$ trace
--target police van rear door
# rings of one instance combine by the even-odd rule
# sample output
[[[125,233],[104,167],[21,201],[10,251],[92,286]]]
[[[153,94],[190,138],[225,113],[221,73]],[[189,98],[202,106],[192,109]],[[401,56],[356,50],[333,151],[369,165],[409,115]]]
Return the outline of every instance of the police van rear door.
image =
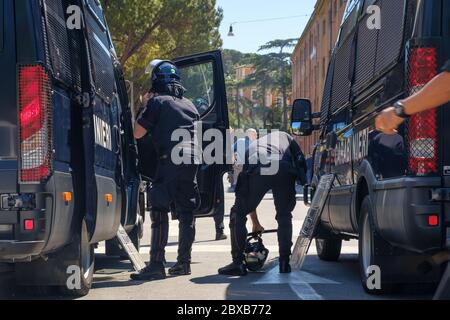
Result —
[[[88,106],[84,106],[82,119],[83,123],[82,136],[84,151],[85,171],[84,184],[86,220],[92,243],[114,238],[119,227],[120,223],[122,204],[121,186],[123,182],[123,178],[120,160],[121,153],[120,142],[119,104],[113,62],[114,51],[102,8],[99,2],[95,0],[85,0],[83,4],[83,8],[85,27],[84,33],[90,58],[90,63],[85,63],[83,72],[84,78],[83,91],[90,94],[90,102]]]
[[[180,69],[182,83],[187,88],[186,98],[192,101],[197,108],[201,116],[201,125],[198,134],[202,137],[203,156],[203,160],[197,177],[201,199],[201,205],[196,213],[197,216],[209,216],[213,215],[217,207],[223,204],[223,174],[230,170],[226,163],[227,151],[226,135],[229,128],[229,124],[227,99],[221,51],[218,50],[176,59],[175,62]]]

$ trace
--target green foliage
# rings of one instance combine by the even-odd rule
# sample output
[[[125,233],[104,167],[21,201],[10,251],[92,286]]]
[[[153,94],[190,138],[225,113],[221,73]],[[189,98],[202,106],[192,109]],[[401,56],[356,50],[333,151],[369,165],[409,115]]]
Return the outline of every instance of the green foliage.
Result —
[[[260,51],[272,51],[266,54],[245,54],[232,50],[224,50],[224,66],[227,77],[227,84],[228,98],[230,113],[230,123],[233,128],[238,128],[247,129],[251,127],[258,128],[287,130],[288,124],[289,112],[288,99],[291,94],[292,88],[292,73],[290,61],[290,54],[285,52],[286,49],[294,47],[297,39],[288,39],[286,40],[274,40],[260,47]],[[235,75],[235,67],[247,64],[254,66],[255,72],[241,81],[237,81]],[[239,89],[251,87],[257,88],[257,93],[258,103],[255,107],[254,103],[239,97]],[[266,94],[270,92],[279,94],[283,97],[282,108],[267,108]]]
[[[219,48],[223,45],[219,31],[219,27],[223,18],[223,13],[221,9],[216,9],[216,0],[101,0],[105,13],[120,60],[126,71],[127,78],[135,83],[137,92],[142,93],[149,89],[147,82],[148,77],[144,72],[146,65],[155,58],[168,59]]]

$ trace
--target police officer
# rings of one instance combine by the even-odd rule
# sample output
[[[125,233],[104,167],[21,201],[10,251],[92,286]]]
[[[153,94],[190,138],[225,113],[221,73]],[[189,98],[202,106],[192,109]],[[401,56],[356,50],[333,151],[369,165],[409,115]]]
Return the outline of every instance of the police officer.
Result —
[[[276,210],[276,219],[278,223],[278,235],[280,258],[280,273],[291,273],[290,261],[292,242],[292,212],[296,204],[296,191],[295,187],[297,178],[304,184],[305,182],[306,164],[303,153],[295,140],[288,133],[276,132],[259,139],[251,144],[246,156],[246,163],[243,171],[238,178],[235,203],[231,210],[230,224],[233,262],[229,265],[219,270],[220,275],[245,276],[247,271],[244,261],[244,253],[247,236],[246,222],[248,215],[256,209],[268,191],[272,189]],[[278,168],[275,172],[272,168]]]
[[[139,273],[132,274],[130,279],[142,281],[150,281],[167,278],[164,265],[165,259],[165,248],[168,242],[169,220],[168,215],[170,211],[174,212],[179,221],[179,246],[177,263],[168,272],[172,275],[187,275],[191,273],[190,267],[192,246],[195,235],[194,217],[193,212],[197,208],[198,192],[196,181],[197,167],[194,160],[194,148],[195,122],[199,121],[200,117],[196,108],[190,101],[183,97],[185,90],[180,81],[179,71],[173,63],[169,61],[154,60],[150,65],[152,86],[144,101],[145,108],[140,114],[136,122],[134,135],[136,139],[141,139],[149,133],[158,156],[158,163],[156,177],[148,194],[151,205],[151,214],[152,226],[150,264]],[[191,133],[192,141],[181,145],[176,141],[171,141],[172,133],[178,129],[183,129]],[[180,148],[175,152],[184,155],[188,155],[193,162],[175,166],[171,158],[174,148]]]

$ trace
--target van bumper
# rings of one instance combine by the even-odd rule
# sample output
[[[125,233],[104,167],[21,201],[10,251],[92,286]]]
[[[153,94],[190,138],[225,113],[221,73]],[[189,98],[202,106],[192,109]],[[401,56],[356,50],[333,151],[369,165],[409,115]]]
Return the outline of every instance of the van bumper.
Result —
[[[41,253],[45,246],[45,241],[0,241],[0,262],[17,262],[30,261],[34,257],[38,257]]]
[[[376,183],[373,190],[375,207],[375,222],[381,237],[388,241],[393,245],[409,250],[421,253],[427,253],[442,250],[445,245],[445,240],[444,231],[446,222],[444,209],[441,201],[436,201],[433,197],[434,192],[441,188],[442,182],[440,177],[433,177],[429,178],[421,177],[407,177],[409,178],[396,179],[381,181]],[[429,217],[436,214],[439,218],[439,224],[436,226],[429,226]]]

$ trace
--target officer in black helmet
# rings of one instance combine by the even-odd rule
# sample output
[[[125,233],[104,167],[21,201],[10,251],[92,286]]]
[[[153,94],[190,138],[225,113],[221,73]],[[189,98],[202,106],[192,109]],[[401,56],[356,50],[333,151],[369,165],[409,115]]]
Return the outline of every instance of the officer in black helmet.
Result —
[[[169,61],[153,60],[146,71],[151,74],[152,85],[150,91],[144,98],[144,107],[137,119],[134,134],[136,139],[141,139],[149,133],[157,154],[158,162],[156,177],[148,194],[151,206],[151,214],[152,226],[150,264],[140,272],[131,275],[131,279],[142,281],[160,280],[166,278],[165,265],[165,248],[168,242],[169,220],[169,212],[172,211],[179,220],[179,247],[177,263],[168,271],[172,275],[189,275],[191,271],[191,254],[195,233],[194,213],[199,198],[196,180],[197,168],[195,157],[195,124],[200,118],[197,108],[190,101],[183,97],[185,90],[180,81],[179,69]],[[172,133],[178,129],[183,129],[190,133],[192,140],[187,142],[172,141]],[[172,153],[183,154],[182,159],[191,159],[187,164],[176,165],[171,157]]]

